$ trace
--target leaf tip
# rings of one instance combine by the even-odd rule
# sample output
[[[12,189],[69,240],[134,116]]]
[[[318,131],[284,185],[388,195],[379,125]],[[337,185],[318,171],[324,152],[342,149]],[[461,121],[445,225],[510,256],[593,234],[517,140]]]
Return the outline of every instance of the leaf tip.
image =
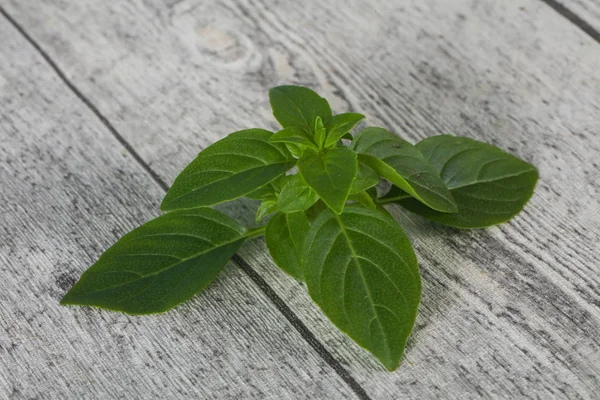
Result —
[[[345,200],[344,203],[338,204],[330,204],[326,202],[325,202],[328,206],[335,214],[340,215],[342,214],[345,206]]]
[[[76,295],[75,297],[73,293],[73,288],[71,288],[62,298],[59,302],[59,304],[63,306],[72,305],[79,305],[79,304],[76,299]]]
[[[445,211],[447,213],[458,213],[459,211],[459,210],[458,206],[454,200],[453,198],[452,201],[448,201],[447,207]]]
[[[171,199],[169,197],[169,193],[167,193],[167,194],[163,199],[161,202],[160,207],[160,211],[165,212],[172,211],[171,203]]]
[[[397,356],[391,355],[386,356],[388,357],[382,357],[384,358],[377,357],[384,367],[390,372],[392,372],[396,370],[399,366],[403,358],[404,348],[402,348],[400,352]]]
[[[398,368],[399,364],[399,359],[398,361],[390,363],[384,363],[384,367],[389,371],[387,372],[393,372]]]

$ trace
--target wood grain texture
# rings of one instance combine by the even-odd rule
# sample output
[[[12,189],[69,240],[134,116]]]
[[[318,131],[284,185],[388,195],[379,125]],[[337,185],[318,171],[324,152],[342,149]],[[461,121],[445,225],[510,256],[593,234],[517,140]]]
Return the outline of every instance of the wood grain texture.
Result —
[[[574,22],[586,31],[589,31],[590,35],[600,42],[600,0],[543,0],[546,2],[552,7],[554,7],[559,12],[564,14],[568,18],[575,19],[579,18],[582,22]]]
[[[381,125],[412,141],[449,131],[495,144],[537,165],[542,176],[537,191],[524,213],[511,222],[492,229],[463,232],[435,225],[393,209],[415,245],[423,277],[424,295],[416,328],[401,368],[391,375],[332,326],[307,296],[305,287],[277,271],[259,240],[241,252],[348,369],[373,398],[592,398],[600,389],[600,339],[600,275],[600,217],[598,164],[600,119],[600,45],[545,4],[536,0],[501,1],[438,1],[342,2],[201,1],[112,3],[4,0],[7,9],[19,20],[159,175],[169,183],[201,148],[235,130],[251,127],[276,128],[268,106],[267,89],[282,83],[309,84],[330,100],[335,111],[362,111],[371,125]],[[255,203],[242,201],[223,209],[251,224]],[[254,287],[244,288],[258,296]]]
[[[61,307],[57,302],[83,271],[118,237],[157,214],[159,203],[164,193],[95,117],[63,83],[40,56],[4,18],[0,20],[0,197],[0,399],[63,399],[120,398],[124,399],[221,398],[247,397],[280,399],[313,398],[332,395],[343,398],[357,398],[351,389],[278,312],[262,293],[250,289],[255,285],[239,268],[229,266],[202,295],[168,313],[140,318],[79,307]]]

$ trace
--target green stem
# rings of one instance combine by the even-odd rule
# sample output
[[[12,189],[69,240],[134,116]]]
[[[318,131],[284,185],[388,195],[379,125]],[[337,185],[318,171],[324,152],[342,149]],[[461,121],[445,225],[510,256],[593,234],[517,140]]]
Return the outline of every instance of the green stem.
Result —
[[[377,203],[381,205],[384,205],[388,204],[411,197],[409,194],[404,194],[406,195],[393,196],[395,197],[377,199]]]
[[[266,229],[266,225],[264,225],[259,227],[248,230],[248,231],[243,237],[247,238],[247,240],[248,240],[264,235]]]

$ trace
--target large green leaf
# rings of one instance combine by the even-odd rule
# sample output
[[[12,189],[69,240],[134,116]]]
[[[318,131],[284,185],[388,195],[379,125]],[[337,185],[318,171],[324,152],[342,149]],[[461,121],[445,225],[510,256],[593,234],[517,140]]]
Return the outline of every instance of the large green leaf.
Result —
[[[318,200],[313,206],[306,210],[305,209],[305,214],[306,214],[311,224],[320,214],[320,213],[329,208],[327,206],[322,200]]]
[[[362,120],[366,116],[356,113],[344,113],[333,116],[329,121],[328,120],[325,126],[327,133],[327,137],[325,145],[327,147],[333,146],[348,132]]]
[[[337,147],[320,152],[316,152],[310,149],[306,150],[298,161],[298,167],[300,172],[306,183],[314,189],[314,190],[325,203],[338,214],[342,212],[353,182],[357,173],[357,160],[356,153],[346,147]]]
[[[414,146],[382,128],[367,128],[360,131],[352,143],[351,148],[360,154],[359,160],[376,170],[384,177],[426,205],[436,210],[449,213],[459,211],[450,192],[433,167],[426,162],[422,155]]]
[[[280,212],[289,213],[299,211],[303,211],[311,207],[319,198],[316,192],[309,186],[306,183],[300,175],[296,174],[291,177],[282,189],[278,196],[277,203],[278,208]]]
[[[348,206],[340,216],[327,209],[313,223],[308,233],[304,247],[303,270],[310,296],[318,304],[333,323],[360,345],[375,355],[390,371],[397,367],[403,353],[405,344],[414,324],[421,295],[421,286],[417,261],[408,238],[390,215],[381,209],[373,210],[357,207]]]
[[[233,133],[203,150],[192,163],[187,166],[176,179],[161,204],[161,210],[167,211],[213,205],[238,198],[254,191],[287,171],[294,166],[295,161],[289,152],[283,144],[268,142],[273,133],[260,129],[250,129]]]
[[[417,147],[439,174],[450,190],[458,206],[459,212],[454,214],[439,213],[411,199],[400,200],[400,204],[409,210],[436,222],[460,228],[479,228],[491,226],[508,220],[520,212],[532,195],[538,178],[537,169],[530,164],[494,146],[468,138],[444,135],[427,138],[416,145]]]
[[[255,223],[259,223],[268,215],[278,210],[277,202],[277,198],[273,196],[274,197],[267,197],[262,200],[256,212],[255,217]]]
[[[299,280],[303,281],[303,272],[301,267],[302,261],[304,241],[310,226],[308,218],[304,212],[294,212],[292,213],[281,213],[277,214],[270,219],[266,227],[265,236],[266,244],[273,259],[280,268],[293,277]]]
[[[244,241],[246,229],[224,214],[209,208],[176,211],[161,216],[143,225],[124,236],[104,253],[97,262],[86,271],[72,289],[63,298],[60,304],[93,306],[133,314],[143,314],[163,312],[187,300],[211,283],[227,262]]]
[[[332,115],[331,108],[326,100],[313,91],[305,87],[295,86],[281,86],[270,89],[269,94],[270,101],[274,116],[279,123],[284,127],[293,126],[299,127],[308,132],[313,132],[316,117],[320,116],[323,121],[329,120]]]

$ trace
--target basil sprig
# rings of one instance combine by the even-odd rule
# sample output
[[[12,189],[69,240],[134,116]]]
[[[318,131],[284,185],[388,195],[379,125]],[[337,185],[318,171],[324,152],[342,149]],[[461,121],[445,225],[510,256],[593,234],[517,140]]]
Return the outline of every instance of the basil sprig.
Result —
[[[519,213],[532,195],[538,176],[536,168],[496,147],[468,138],[445,135],[431,137],[413,145],[385,129],[373,127],[363,129],[353,136],[349,133],[365,116],[357,113],[333,114],[327,101],[307,87],[281,86],[269,90],[272,112],[283,128],[275,133],[260,129],[249,129],[233,133],[203,150],[178,176],[161,204],[164,214],[125,235],[99,258],[62,299],[61,304],[93,306],[133,314],[145,314],[163,312],[189,299],[209,285],[245,241],[265,234],[267,247],[276,265],[292,277],[305,282],[310,296],[336,326],[373,355],[389,370],[397,368],[414,324],[421,295],[421,285],[417,260],[408,237],[382,205],[395,204],[435,222],[459,228],[483,228],[507,221]],[[244,196],[258,201],[256,223],[271,215],[266,224],[250,229],[211,207]],[[375,187],[383,178],[393,184],[387,194],[378,197]]]

